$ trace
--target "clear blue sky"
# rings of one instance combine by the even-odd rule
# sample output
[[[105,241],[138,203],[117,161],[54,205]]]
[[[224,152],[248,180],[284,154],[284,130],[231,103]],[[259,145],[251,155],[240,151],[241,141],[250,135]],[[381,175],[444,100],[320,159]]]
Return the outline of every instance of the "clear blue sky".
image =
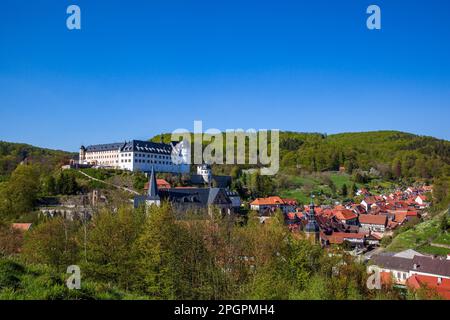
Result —
[[[170,132],[177,128],[193,129],[193,120],[203,120],[205,128],[231,129],[236,128],[275,129],[334,133],[338,132],[392,129],[450,139],[450,1],[446,0],[317,0],[311,1],[289,0],[124,0],[120,1],[82,0],[2,0],[0,4],[0,139],[74,151],[82,144],[88,144],[148,138],[161,132]],[[80,5],[82,12],[82,31],[69,31],[66,27],[66,7],[71,4]],[[369,31],[366,27],[366,7],[377,3],[382,9],[382,31]]]

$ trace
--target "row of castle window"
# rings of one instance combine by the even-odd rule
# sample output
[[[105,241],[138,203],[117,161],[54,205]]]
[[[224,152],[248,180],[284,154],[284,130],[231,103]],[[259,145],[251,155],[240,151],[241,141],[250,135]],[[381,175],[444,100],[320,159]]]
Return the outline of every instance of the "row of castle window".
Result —
[[[136,157],[150,158],[163,159],[170,159],[170,156],[156,155],[149,155],[136,153]],[[88,156],[85,158],[90,159],[104,159],[117,158],[120,156],[116,155],[108,155],[104,156]],[[128,154],[121,154],[121,157],[130,157],[133,155],[130,153]]]
[[[172,163],[168,161],[159,161],[147,160],[135,159],[135,163],[146,163],[159,164],[168,165]]]
[[[106,159],[116,158],[120,157],[115,155],[111,155],[109,156],[87,156],[86,159]]]
[[[137,152],[136,157],[149,158],[166,159],[170,159],[170,156],[159,155],[141,154],[138,153]]]

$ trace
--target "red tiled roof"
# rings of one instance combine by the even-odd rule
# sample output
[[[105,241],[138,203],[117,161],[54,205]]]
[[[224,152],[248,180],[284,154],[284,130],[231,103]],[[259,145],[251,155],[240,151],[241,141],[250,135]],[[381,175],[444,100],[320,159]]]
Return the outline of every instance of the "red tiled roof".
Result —
[[[33,223],[13,223],[11,227],[14,229],[22,231],[27,231],[31,228],[32,224]]]
[[[326,239],[331,243],[329,244],[342,244],[345,240],[346,239],[364,239],[366,235],[363,233],[350,233],[338,232],[334,232],[330,235],[327,235],[323,234],[322,237]]]
[[[254,200],[254,201],[249,204],[253,205],[288,205],[295,206],[299,203],[294,199],[283,199],[278,196],[270,196],[272,197],[262,198],[258,198]]]
[[[419,198],[423,201],[426,201],[427,199],[428,198],[424,195],[418,195],[420,196],[416,197],[416,199]]]
[[[398,226],[399,222],[389,221],[388,224],[388,226],[390,229],[394,229]]]
[[[367,197],[362,201],[364,201],[369,205],[374,204],[376,202],[375,197],[371,196]]]
[[[362,224],[367,224],[382,225],[386,225],[387,221],[387,216],[381,215],[363,214],[359,216],[359,222]]]
[[[296,206],[298,203],[295,199],[288,199],[284,198],[286,199],[281,199],[283,200],[285,204],[292,205]]]
[[[333,215],[333,210],[329,209],[325,209],[322,211],[322,215],[328,217],[332,217]]]
[[[407,279],[407,286],[412,289],[427,288],[435,291],[439,295],[446,300],[450,300],[450,279],[441,278],[441,283],[438,282],[439,277],[419,275],[414,275]]]
[[[346,209],[342,209],[344,210],[333,210],[333,214],[337,219],[342,220],[349,220],[354,219],[358,217],[353,211]]]
[[[284,200],[277,196],[271,196],[273,197],[262,198],[258,198],[249,204],[251,205],[279,205],[284,204]]]
[[[407,217],[407,213],[401,212],[399,213],[395,213],[394,216],[395,222],[400,223],[404,222],[404,221]]]
[[[287,216],[289,220],[294,220],[296,216],[296,214],[294,213],[288,213]]]
[[[157,187],[160,189],[170,189],[171,187],[170,183],[168,182],[164,179],[156,179],[157,181]],[[144,190],[148,190],[149,186],[149,185],[148,181],[144,186]]]

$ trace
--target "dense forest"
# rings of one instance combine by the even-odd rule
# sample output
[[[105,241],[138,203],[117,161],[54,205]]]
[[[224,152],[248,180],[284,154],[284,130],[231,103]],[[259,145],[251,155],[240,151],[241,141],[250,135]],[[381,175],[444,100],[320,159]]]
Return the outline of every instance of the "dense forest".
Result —
[[[329,135],[318,133],[280,132],[280,170],[276,176],[261,176],[257,173],[243,174],[244,169],[254,168],[261,165],[213,165],[213,171],[217,174],[231,175],[233,179],[233,187],[244,199],[278,194],[294,198],[301,203],[306,203],[310,194],[314,193],[322,203],[328,204],[353,198],[357,187],[368,187],[377,189],[382,188],[386,190],[397,185],[409,185],[417,183],[433,184],[435,186],[434,205],[439,204],[442,208],[450,204],[450,141],[395,131],[376,131],[374,132],[346,133]],[[162,134],[150,139],[156,142],[163,141],[167,143],[171,141],[171,134]],[[203,148],[207,147],[209,139],[204,139]],[[246,156],[248,156],[248,138],[246,144]],[[224,136],[222,141],[227,144]]]
[[[23,162],[35,162],[50,170],[59,164],[61,164],[69,159],[74,155],[72,153],[41,148],[25,144],[13,143],[0,141],[0,181],[10,175],[18,165]]]
[[[300,169],[312,172],[337,171],[343,166],[350,175],[357,169],[368,171],[373,168],[377,170],[386,178],[390,179],[394,178],[407,177],[432,178],[446,175],[450,175],[450,141],[440,140],[435,138],[394,131],[378,131],[376,132],[346,133],[330,135],[315,133],[280,132],[280,162],[281,170]],[[170,141],[170,134],[164,134],[153,137],[152,141]]]

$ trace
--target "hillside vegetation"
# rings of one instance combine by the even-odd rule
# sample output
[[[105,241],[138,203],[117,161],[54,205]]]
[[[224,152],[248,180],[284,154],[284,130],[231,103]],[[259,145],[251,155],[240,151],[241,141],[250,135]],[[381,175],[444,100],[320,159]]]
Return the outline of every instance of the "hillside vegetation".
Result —
[[[395,131],[376,131],[374,132],[346,133],[330,135],[315,133],[280,132],[280,170],[276,176],[257,176],[257,173],[247,174],[242,170],[258,166],[256,165],[213,165],[213,173],[231,175],[233,179],[233,187],[240,192],[242,197],[257,197],[276,194],[294,199],[306,204],[311,193],[315,194],[320,203],[327,204],[345,200],[353,196],[356,188],[365,187],[376,193],[388,191],[398,185],[410,185],[418,182],[435,185],[434,204],[439,204],[443,208],[450,203],[450,141]],[[170,133],[153,137],[152,141],[158,142],[162,140],[167,143],[172,139]],[[204,148],[210,142],[203,142]],[[248,145],[245,150],[248,154]],[[225,144],[227,139],[223,138]]]
[[[444,211],[430,219],[416,225],[412,226],[406,231],[401,233],[393,239],[392,243],[387,248],[387,250],[393,252],[397,252],[409,249],[414,249],[425,254],[430,254],[445,255],[450,254],[450,234],[448,233],[449,225],[447,216],[448,216],[447,211]]]
[[[48,168],[53,168],[57,165],[69,159],[73,155],[67,152],[47,149],[33,146],[26,144],[13,143],[0,141],[0,180],[10,175],[18,165],[23,161],[35,162]]]
[[[450,141],[395,131],[377,131],[375,132],[346,133],[330,135],[315,133],[280,132],[280,164],[282,170],[301,169],[313,172],[330,171],[336,171],[343,166],[350,175],[354,170],[359,169],[367,171],[375,167],[384,178],[414,177],[431,178],[450,174]],[[170,134],[162,134],[162,141],[170,142]],[[161,141],[161,135],[153,137],[151,141]]]

